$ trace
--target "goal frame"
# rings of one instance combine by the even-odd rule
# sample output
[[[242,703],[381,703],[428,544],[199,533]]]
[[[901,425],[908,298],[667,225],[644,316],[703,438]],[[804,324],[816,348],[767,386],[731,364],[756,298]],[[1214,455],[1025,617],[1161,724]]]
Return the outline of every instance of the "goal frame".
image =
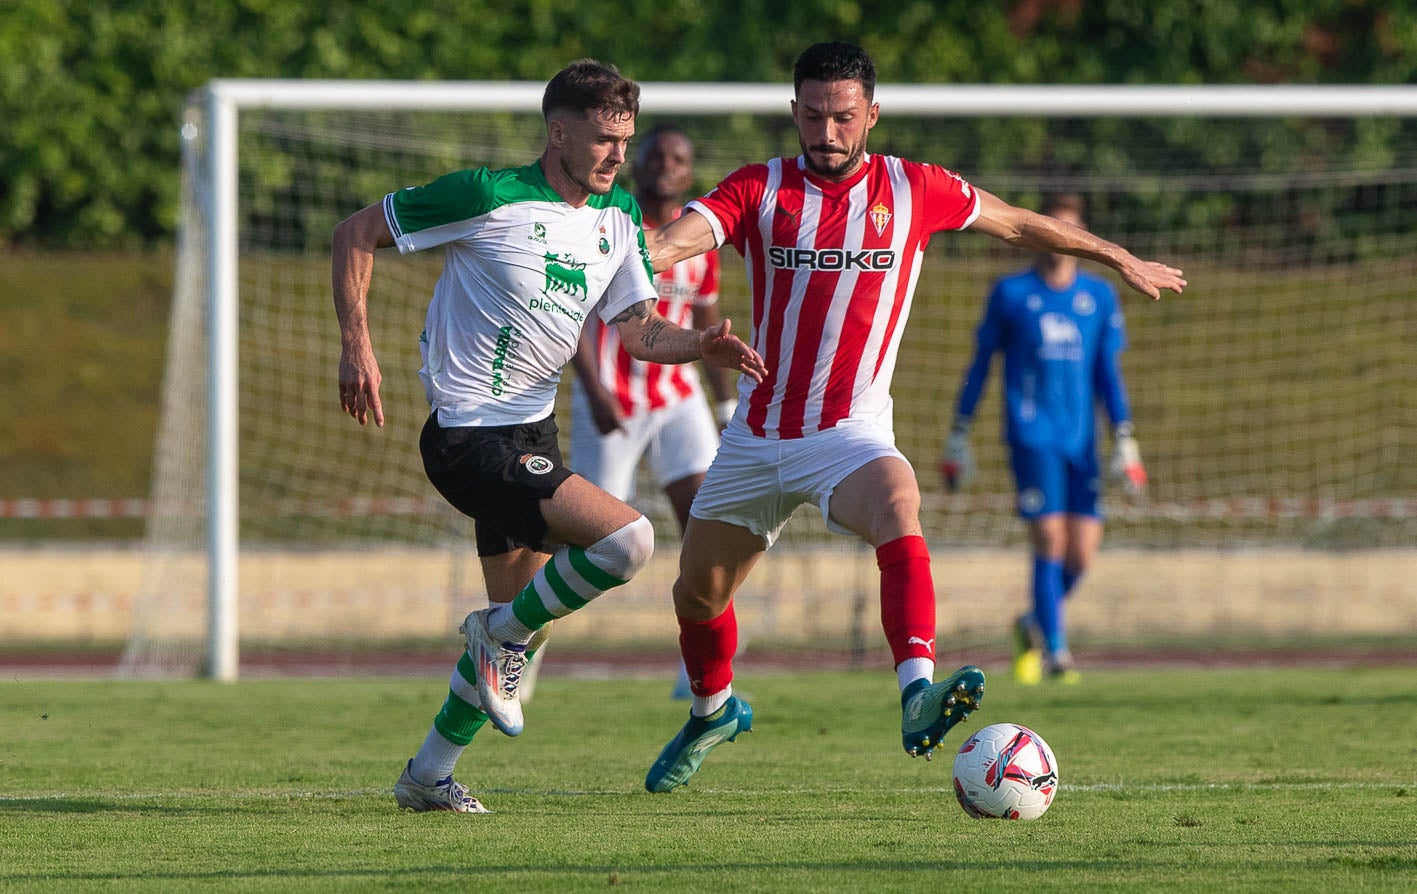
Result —
[[[207,163],[201,173],[209,200],[203,207],[207,243],[208,367],[207,413],[210,439],[207,461],[207,673],[217,680],[234,681],[239,673],[238,574],[239,529],[238,454],[238,129],[240,110],[258,108],[382,109],[533,112],[539,110],[544,83],[519,81],[425,81],[257,79],[219,79],[210,82],[193,100],[207,110]],[[879,84],[874,97],[888,112],[959,117],[1005,116],[1068,117],[1351,117],[1417,116],[1417,87],[1326,85],[1080,86]],[[642,82],[642,112],[690,115],[787,112],[792,97],[790,84]]]

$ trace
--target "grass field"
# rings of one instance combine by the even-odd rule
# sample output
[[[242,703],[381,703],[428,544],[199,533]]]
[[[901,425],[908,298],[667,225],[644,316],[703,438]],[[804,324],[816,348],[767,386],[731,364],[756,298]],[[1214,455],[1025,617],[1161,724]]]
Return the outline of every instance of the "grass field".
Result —
[[[994,889],[1242,891],[1409,891],[1417,887],[1417,691],[1410,668],[1093,672],[1080,687],[1023,689],[996,673],[977,723],[1011,720],[1030,725],[1049,740],[1060,762],[1061,792],[1047,816],[1027,824],[968,820],[949,791],[950,756],[961,735],[933,762],[911,761],[900,751],[893,682],[887,673],[762,675],[739,678],[756,709],[755,732],[714,752],[692,786],[664,796],[642,791],[643,774],[686,710],[666,698],[669,680],[544,680],[528,710],[528,731],[516,741],[485,730],[464,758],[459,774],[496,813],[490,816],[413,815],[396,811],[389,790],[402,762],[420,742],[443,691],[437,679],[268,680],[225,686],[206,683],[8,682],[0,691],[0,888],[7,891],[102,890],[390,890],[901,891]]]

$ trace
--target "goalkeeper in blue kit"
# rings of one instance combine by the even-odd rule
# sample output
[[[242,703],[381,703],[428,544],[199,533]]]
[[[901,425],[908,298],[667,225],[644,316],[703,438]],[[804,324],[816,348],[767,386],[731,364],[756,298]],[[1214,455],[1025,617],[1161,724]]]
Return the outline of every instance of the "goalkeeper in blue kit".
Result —
[[[989,295],[976,335],[976,351],[962,382],[941,470],[949,490],[966,486],[975,468],[969,436],[972,420],[983,391],[994,353],[1003,352],[1004,431],[1017,490],[1017,512],[1028,523],[1032,560],[1032,608],[1015,620],[1014,676],[1022,684],[1037,684],[1045,676],[1069,684],[1080,680],[1067,644],[1064,601],[1088,568],[1103,538],[1095,412],[1098,401],[1104,406],[1112,426],[1114,448],[1109,470],[1130,494],[1141,494],[1147,483],[1117,357],[1126,345],[1124,320],[1116,292],[1108,282],[1079,269],[1076,257],[1046,253],[1028,270],[999,279]],[[1068,223],[1085,227],[1085,205],[1080,195],[1062,194],[1047,197],[1039,211]]]

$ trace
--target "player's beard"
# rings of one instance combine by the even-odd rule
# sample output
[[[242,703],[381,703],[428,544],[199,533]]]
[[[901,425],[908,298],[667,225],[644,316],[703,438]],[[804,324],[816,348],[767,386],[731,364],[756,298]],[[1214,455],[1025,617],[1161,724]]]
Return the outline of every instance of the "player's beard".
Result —
[[[798,137],[807,168],[813,173],[825,177],[838,177],[853,172],[859,164],[865,152],[866,144],[865,138],[844,153],[831,153],[830,156],[834,161],[825,165],[818,164],[814,159],[813,152],[827,152],[826,147],[814,147],[812,151]]]
[[[583,176],[579,175],[572,169],[564,158],[561,164],[564,173],[571,181],[591,195],[607,195],[613,187],[615,175],[618,170],[618,165],[602,169],[595,169]],[[603,187],[596,184],[592,179],[593,175],[598,172],[609,174],[609,183]]]

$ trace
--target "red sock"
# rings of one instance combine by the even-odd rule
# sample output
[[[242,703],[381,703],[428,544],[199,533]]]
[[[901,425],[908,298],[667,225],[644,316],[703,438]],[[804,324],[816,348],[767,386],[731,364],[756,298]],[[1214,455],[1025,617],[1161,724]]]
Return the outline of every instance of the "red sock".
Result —
[[[703,697],[722,691],[730,685],[732,678],[732,661],[737,649],[738,633],[734,608],[731,601],[728,608],[716,618],[702,622],[679,618],[681,652],[694,694]]]
[[[936,605],[928,549],[923,536],[910,535],[883,544],[875,551],[881,573],[881,609],[883,628],[896,665],[908,658],[935,659]]]

